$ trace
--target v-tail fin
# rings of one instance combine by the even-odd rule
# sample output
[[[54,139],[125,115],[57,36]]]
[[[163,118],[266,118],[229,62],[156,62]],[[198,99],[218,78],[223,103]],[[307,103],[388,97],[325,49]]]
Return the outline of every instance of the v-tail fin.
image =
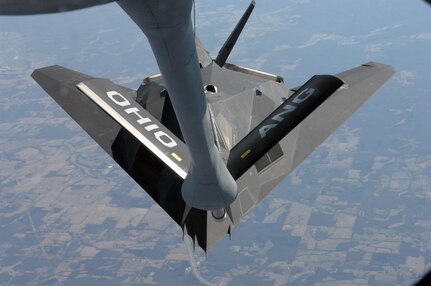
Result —
[[[217,58],[215,59],[215,63],[219,65],[221,67],[223,67],[227,60],[240,35],[252,12],[256,4],[255,0],[252,0],[251,4],[249,6],[236,26],[222,47],[218,54]]]

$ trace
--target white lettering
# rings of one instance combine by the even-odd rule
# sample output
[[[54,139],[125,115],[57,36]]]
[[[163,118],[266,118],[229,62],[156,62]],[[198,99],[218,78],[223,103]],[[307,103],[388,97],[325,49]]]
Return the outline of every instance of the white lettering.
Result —
[[[281,116],[287,113],[291,112],[296,109],[296,107],[291,105],[286,105],[286,106],[282,108],[286,110],[287,111],[280,112],[282,113],[277,114],[273,117],[271,118],[274,120],[280,122],[281,122],[285,119]]]
[[[277,122],[279,122],[275,124],[269,124],[261,127],[259,130],[260,135],[262,139],[265,137],[270,130],[277,127],[279,123],[280,123],[284,121],[286,119],[282,116],[284,115],[295,110],[296,110],[297,106],[292,106],[294,105],[287,104],[282,108],[286,111],[282,111],[274,115],[271,119]],[[316,93],[317,89],[313,88],[306,88],[297,95],[295,97],[292,101],[293,103],[300,104],[305,101]]]
[[[279,124],[270,124],[268,125],[262,126],[259,130],[260,135],[262,139],[264,138],[269,130],[274,128]]]
[[[311,96],[314,94],[315,90],[314,88],[307,88],[305,89],[293,99],[293,102],[297,104],[299,104],[306,100]],[[301,96],[306,95],[303,97]]]
[[[125,110],[125,112],[129,114],[134,113],[138,118],[139,116],[139,120],[136,121],[141,125],[152,121],[148,118],[145,118],[140,115],[139,113],[139,109],[135,107],[133,107]]]
[[[154,133],[155,138],[162,144],[170,149],[178,145],[169,135],[162,131],[158,131]],[[128,99],[119,93],[115,91],[110,91],[106,93],[110,99],[116,104],[122,107],[127,107],[131,105]],[[138,117],[137,123],[141,125],[153,122],[150,118],[144,117],[140,114],[140,109],[136,107],[130,107],[124,110],[128,114],[133,114]],[[158,125],[153,123],[144,127],[146,131],[152,131],[160,128]]]
[[[130,104],[130,103],[124,96],[119,93],[115,91],[111,91],[107,92],[108,97],[114,102],[118,105],[123,107],[131,105]],[[121,101],[119,101],[113,96],[120,97]]]
[[[173,147],[177,146],[177,143],[168,135],[164,132],[162,131],[158,131],[154,133],[154,134],[157,139],[158,140],[164,145],[169,148],[173,148]],[[168,141],[163,140],[162,137],[166,138],[167,140]]]
[[[156,129],[160,128],[155,124],[151,124],[153,125],[146,126],[145,128],[147,131],[151,131],[155,129]]]

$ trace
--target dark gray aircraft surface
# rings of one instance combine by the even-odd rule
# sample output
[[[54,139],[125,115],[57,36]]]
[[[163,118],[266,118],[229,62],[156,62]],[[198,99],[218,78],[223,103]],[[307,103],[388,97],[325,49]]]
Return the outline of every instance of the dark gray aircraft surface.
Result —
[[[339,126],[394,74],[393,68],[387,65],[370,62],[335,75],[316,75],[300,87],[289,89],[279,76],[231,64],[226,61],[255,5],[253,0],[215,59],[212,59],[194,32],[190,16],[193,0],[121,0],[116,2],[135,22],[147,36],[162,74],[145,78],[137,91],[120,86],[107,79],[93,77],[59,66],[51,66],[35,70],[31,76],[172,218],[203,250],[208,251],[223,236],[231,233],[233,227]],[[68,0],[58,1],[28,0],[24,1],[0,0],[0,15],[19,15],[68,11],[106,3],[111,1],[88,1]]]

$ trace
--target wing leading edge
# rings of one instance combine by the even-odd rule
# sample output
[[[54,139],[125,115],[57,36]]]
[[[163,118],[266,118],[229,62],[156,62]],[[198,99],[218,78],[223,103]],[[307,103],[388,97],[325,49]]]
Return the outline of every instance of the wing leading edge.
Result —
[[[170,130],[165,127],[155,118],[126,93],[122,93],[118,91],[118,86],[106,79],[91,79],[93,80],[83,81],[76,86],[90,98],[112,118],[130,133],[152,152],[170,168],[184,180],[186,176],[190,165],[190,156],[187,148],[184,143],[173,134]]]

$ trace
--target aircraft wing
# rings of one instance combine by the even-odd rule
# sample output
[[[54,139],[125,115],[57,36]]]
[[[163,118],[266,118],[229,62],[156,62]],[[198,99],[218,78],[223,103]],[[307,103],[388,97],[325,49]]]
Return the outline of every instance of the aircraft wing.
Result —
[[[190,155],[183,142],[146,110],[136,103],[136,91],[117,85],[106,79],[95,78],[60,66],[51,66],[35,70],[32,75],[35,81],[77,122],[129,175],[182,227],[185,204],[181,195],[181,186],[190,162]],[[188,216],[187,225],[188,233],[194,236],[203,236],[192,231],[203,231],[207,229],[199,227],[201,218],[206,212],[193,209]],[[163,109],[162,122],[166,121],[168,125],[171,120],[165,121],[164,117],[172,117],[173,110],[168,99],[162,103]],[[110,102],[109,93],[115,102]],[[172,138],[176,145],[171,147]]]
[[[344,122],[379,88],[394,74],[394,70],[391,66],[371,62],[338,74],[329,81],[333,81],[337,78],[342,81],[342,85],[287,134],[281,134],[281,140],[277,143],[252,166],[237,179],[238,191],[237,199],[226,208],[227,218],[222,222],[212,219],[210,215],[206,217],[206,225],[207,231],[203,243],[198,236],[199,245],[205,250],[209,249],[226,233],[231,234],[232,226],[240,222],[245,215],[255,206],[287,176],[316,148]],[[246,139],[249,135],[253,135],[253,130],[268,118],[278,121],[278,115],[287,118],[286,114],[280,113],[275,116],[270,111],[265,115],[263,110],[268,110],[268,102],[264,98],[266,93],[288,98],[275,109],[284,108],[284,103],[289,102],[291,96],[295,100],[302,93],[303,87],[307,88],[309,81],[292,94],[282,88],[284,85],[274,81],[262,79],[263,81],[256,88],[245,90],[238,96],[239,102],[228,96],[227,104],[213,105],[214,113],[229,119],[232,125],[231,132],[237,132],[241,129],[235,119],[239,122],[239,116],[253,119],[248,127],[248,134],[243,137],[239,133],[237,137]],[[250,148],[244,152],[240,151],[241,157],[235,156],[237,160],[244,160],[256,150],[249,144]],[[228,161],[228,167],[233,150],[244,141],[238,141],[232,149]],[[218,121],[218,126],[227,126],[223,119]],[[215,77],[217,68],[213,65],[214,70],[211,74]],[[262,140],[256,139],[255,144],[263,144]],[[330,82],[325,79],[324,85]],[[302,112],[295,108],[295,111]]]
[[[284,155],[282,159],[267,170],[260,178],[262,186],[258,195],[259,201],[280,182],[283,178],[289,174],[316,148],[344,122],[379,88],[393,75],[395,71],[391,66],[373,62],[369,62],[358,67],[334,75],[344,81],[344,85],[341,87],[320,106],[282,140],[280,142]]]

